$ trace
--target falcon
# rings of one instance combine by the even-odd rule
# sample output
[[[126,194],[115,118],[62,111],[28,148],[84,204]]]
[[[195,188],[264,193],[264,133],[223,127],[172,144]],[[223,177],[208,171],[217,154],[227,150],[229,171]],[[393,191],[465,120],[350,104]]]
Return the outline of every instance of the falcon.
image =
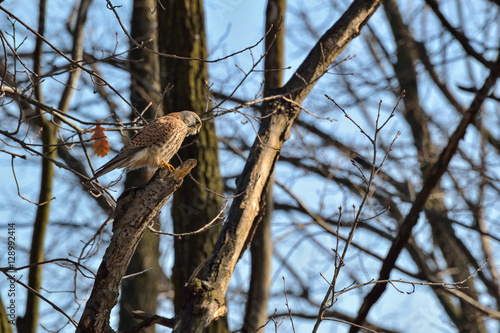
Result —
[[[173,112],[150,122],[130,139],[130,141],[123,146],[118,154],[95,172],[93,180],[115,169],[124,168],[130,170],[136,169],[147,166],[150,171],[154,171],[160,167],[167,167],[172,170],[175,168],[167,162],[176,154],[186,136],[193,135],[198,133],[202,125],[201,120],[197,114],[191,111]]]

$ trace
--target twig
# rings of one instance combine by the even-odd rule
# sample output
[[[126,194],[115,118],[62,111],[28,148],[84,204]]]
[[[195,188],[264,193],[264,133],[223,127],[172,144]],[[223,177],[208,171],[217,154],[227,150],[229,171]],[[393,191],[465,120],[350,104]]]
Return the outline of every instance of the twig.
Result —
[[[156,324],[170,328],[173,328],[174,322],[174,318],[168,318],[164,317],[154,314],[150,314],[140,310],[136,310],[131,312],[133,318],[139,320],[143,320],[143,321],[125,333],[134,333],[143,331],[146,328]]]
[[[295,329],[292,314],[292,312],[289,306],[288,301],[286,286],[286,281],[284,276],[281,278],[283,279],[284,287],[285,302],[288,312],[289,315],[292,328],[292,331],[295,332],[296,332]]]
[[[148,229],[154,233],[160,235],[165,235],[177,237],[182,238],[180,237],[187,236],[196,234],[207,230],[218,225],[219,224],[215,224],[217,221],[222,219],[223,220],[219,223],[223,223],[223,222],[225,218],[220,217],[226,208],[227,208],[229,201],[230,200],[226,199],[225,203],[215,218],[213,219],[207,224],[201,228],[194,231],[183,233],[172,233],[164,232],[156,230],[151,226],[148,226]]]
[[[13,280],[41,299],[51,306],[54,309],[62,314],[76,327],[77,327],[77,322],[60,308],[52,302],[29,286],[25,284],[21,281],[5,271],[2,270],[2,273],[5,274],[8,278]]]
[[[53,259],[35,263],[32,263],[24,266],[18,267],[0,267],[0,271],[18,271],[26,269],[34,266],[47,264],[50,263],[67,262],[73,264],[75,267],[82,275],[83,276],[87,278],[95,278],[95,275],[92,270],[89,269],[83,265],[70,259],[66,258],[55,258],[57,259]],[[84,269],[89,273],[93,276],[92,277],[85,274],[84,273],[80,268],[80,267]]]
[[[146,51],[157,55],[163,57],[176,59],[181,60],[194,60],[202,62],[211,63],[215,63],[233,57],[246,51],[251,50],[259,45],[265,38],[270,31],[270,30],[256,43],[252,45],[241,50],[235,52],[223,57],[213,60],[191,57],[178,56],[176,55],[163,53],[152,50],[139,43],[134,39],[131,36],[126,28],[122,22],[120,17],[115,9],[122,6],[113,6],[110,0],[106,0],[107,2],[107,8],[113,11],[117,20],[123,31],[129,40],[138,48],[143,51]]]
[[[6,153],[11,155],[14,159],[14,157],[18,157],[23,159],[26,160],[27,158],[27,156],[26,155],[22,155],[7,151],[3,149],[0,149],[0,152]]]

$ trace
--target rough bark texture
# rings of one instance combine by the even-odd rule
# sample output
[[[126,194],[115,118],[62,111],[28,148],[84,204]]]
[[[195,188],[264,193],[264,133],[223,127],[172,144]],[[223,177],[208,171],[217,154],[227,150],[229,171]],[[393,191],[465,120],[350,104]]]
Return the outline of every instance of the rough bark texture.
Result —
[[[228,219],[219,237],[211,258],[201,279],[194,279],[187,287],[187,298],[174,328],[174,332],[200,332],[214,320],[226,313],[225,296],[230,278],[237,263],[255,230],[255,220],[259,213],[259,208],[265,197],[265,190],[284,142],[288,139],[293,121],[298,117],[300,109],[284,100],[280,100],[270,106],[270,111],[274,114],[262,121],[257,138],[254,143],[243,172],[237,181],[237,192],[243,194],[234,199],[229,212]],[[344,14],[322,37],[312,50],[294,75],[280,91],[294,102],[300,104],[308,94],[317,81],[351,40],[359,34],[362,28],[381,3],[381,1],[355,1]]]
[[[196,164],[196,160],[188,160],[175,170],[171,172],[164,168],[160,169],[144,187],[128,189],[118,198],[113,229],[113,236],[98,270],[92,292],[87,302],[76,332],[93,332],[100,333],[113,331],[109,325],[109,318],[111,310],[117,303],[119,286],[134,252],[144,232],[151,222],[159,213],[164,204],[181,184],[184,178]]]
[[[150,231],[146,230],[134,253],[125,275],[127,275],[148,270],[143,273],[124,280],[121,289],[119,330],[125,332],[137,323],[130,311],[140,310],[149,313],[156,313],[160,274],[161,268],[158,261],[159,257],[159,236]],[[139,113],[147,109],[144,115],[144,119],[153,119],[163,115],[159,69],[159,60],[157,55],[140,49],[135,49],[129,52],[131,81],[131,103]],[[155,0],[135,0],[131,20],[131,37],[139,43],[143,43],[152,50],[158,50],[157,25],[157,11],[151,11],[156,5]],[[125,183],[126,188],[142,186],[147,182],[150,176],[145,169],[128,172]],[[150,333],[155,332],[155,324],[144,331]],[[130,117],[134,119],[138,116],[133,112]],[[160,222],[157,216],[155,223]]]
[[[272,255],[271,220],[274,207],[273,193],[274,177],[272,176],[269,183],[266,195],[266,199],[263,203],[265,207],[259,208],[263,215],[251,244],[251,273],[250,284],[245,312],[244,324],[242,328],[242,332],[253,332],[264,325],[268,321],[267,308],[271,281],[272,261]],[[284,26],[286,6],[286,0],[268,0],[266,12],[266,23],[265,32],[272,28],[265,40],[265,48],[268,52],[265,58],[264,91],[264,97],[270,96],[272,90],[281,87],[283,82],[284,55],[284,45],[285,33]],[[263,112],[266,112],[268,106],[264,105]]]
[[[159,6],[160,52],[195,58],[207,59],[203,1],[179,0],[163,1],[164,10]],[[170,86],[163,99],[166,113],[188,109],[202,115],[207,105],[208,88],[206,84],[208,76],[206,63],[198,61],[186,61],[168,58],[161,58],[162,84],[164,88]],[[199,229],[208,223],[218,214],[221,207],[221,198],[211,193],[190,179],[186,179],[184,186],[175,193],[172,208],[172,215],[175,233],[183,233]],[[210,254],[221,228],[213,228],[198,234],[174,239],[175,259],[173,270],[173,280],[175,288],[175,309],[178,314],[184,301],[184,286],[198,266]],[[223,193],[222,180],[219,173],[218,144],[213,120],[204,121],[200,133],[195,137],[185,140],[186,148],[179,151],[180,159],[194,158],[199,162],[198,166],[191,175],[204,186],[217,193]],[[227,324],[225,319],[213,324],[207,331],[220,332],[227,331]],[[177,163],[177,158],[173,157],[172,163]]]
[[[272,186],[274,182],[272,178],[267,191],[266,198],[265,207],[261,208],[264,215],[257,228],[251,244],[251,273],[250,284],[245,312],[244,325],[241,332],[254,332],[267,323],[268,317],[267,311],[271,281],[273,247],[271,233],[271,219],[273,211],[273,195]]]

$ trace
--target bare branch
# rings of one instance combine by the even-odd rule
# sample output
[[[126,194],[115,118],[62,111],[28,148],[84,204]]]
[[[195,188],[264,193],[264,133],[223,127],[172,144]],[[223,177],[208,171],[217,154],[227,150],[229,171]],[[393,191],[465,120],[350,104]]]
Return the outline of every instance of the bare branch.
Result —
[[[500,55],[491,70],[482,87],[476,95],[454,132],[450,137],[446,146],[439,157],[438,161],[431,166],[422,188],[416,198],[391,247],[379,273],[379,280],[387,280],[394,266],[397,259],[408,240],[422,210],[430,194],[448,167],[451,160],[458,148],[458,144],[463,137],[469,125],[474,119],[479,112],[481,106],[500,75]],[[359,311],[355,323],[359,325],[363,323],[372,307],[382,295],[386,287],[387,283],[375,284],[371,292],[367,295]],[[357,328],[352,328],[351,333],[357,332]]]

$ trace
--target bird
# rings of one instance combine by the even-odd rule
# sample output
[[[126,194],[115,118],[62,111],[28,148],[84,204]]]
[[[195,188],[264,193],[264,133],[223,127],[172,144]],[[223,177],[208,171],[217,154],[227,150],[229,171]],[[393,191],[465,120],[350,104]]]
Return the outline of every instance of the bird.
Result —
[[[195,112],[189,111],[172,112],[165,116],[157,118],[150,122],[132,137],[121,149],[118,154],[105,164],[98,169],[90,180],[93,180],[116,169],[123,168],[132,170],[147,166],[150,171],[154,171],[161,167],[166,167],[173,171],[174,167],[167,162],[176,154],[185,138],[185,137],[199,133],[202,123],[200,118]]]

